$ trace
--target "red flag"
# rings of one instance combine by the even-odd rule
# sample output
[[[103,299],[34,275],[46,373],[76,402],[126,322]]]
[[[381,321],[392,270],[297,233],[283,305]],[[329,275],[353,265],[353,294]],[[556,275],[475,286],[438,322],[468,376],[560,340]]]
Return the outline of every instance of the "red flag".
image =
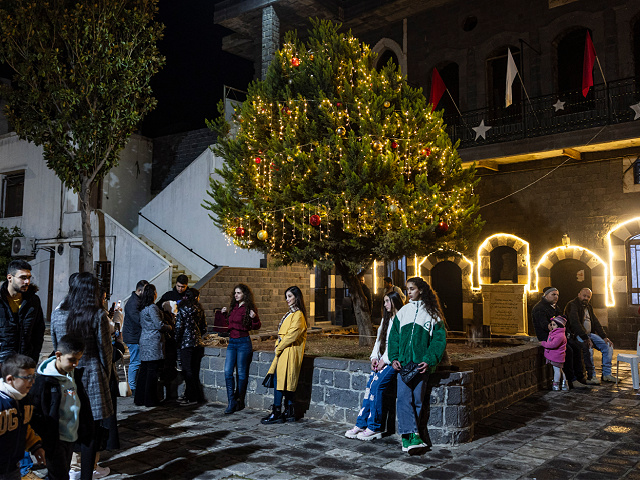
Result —
[[[432,106],[432,111],[435,109],[446,89],[446,87],[439,73],[435,67],[432,72],[432,76],[430,98],[429,102]]]
[[[582,93],[585,98],[588,94],[589,90],[593,85],[593,72],[596,56],[595,49],[588,31],[587,30],[584,54],[582,85]]]

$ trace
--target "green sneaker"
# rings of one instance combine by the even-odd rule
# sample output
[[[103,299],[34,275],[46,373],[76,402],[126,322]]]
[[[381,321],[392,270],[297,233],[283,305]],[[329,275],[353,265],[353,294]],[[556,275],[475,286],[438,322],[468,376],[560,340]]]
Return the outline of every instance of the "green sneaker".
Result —
[[[404,441],[403,444],[403,451],[405,451],[409,452],[413,449],[419,448],[423,448],[427,446],[422,440],[418,433],[411,433],[408,439],[408,444],[406,450],[404,448]]]
[[[404,434],[406,435],[402,435],[402,451],[404,452],[408,452],[409,450],[409,448],[411,436],[410,434]]]

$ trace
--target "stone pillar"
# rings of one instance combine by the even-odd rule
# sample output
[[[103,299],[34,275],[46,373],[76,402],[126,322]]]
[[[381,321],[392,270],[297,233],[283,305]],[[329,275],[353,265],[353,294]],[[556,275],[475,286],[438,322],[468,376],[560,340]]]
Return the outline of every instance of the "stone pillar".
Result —
[[[275,54],[279,47],[279,19],[272,5],[262,9],[262,32],[261,73],[261,77],[264,81],[269,66]]]

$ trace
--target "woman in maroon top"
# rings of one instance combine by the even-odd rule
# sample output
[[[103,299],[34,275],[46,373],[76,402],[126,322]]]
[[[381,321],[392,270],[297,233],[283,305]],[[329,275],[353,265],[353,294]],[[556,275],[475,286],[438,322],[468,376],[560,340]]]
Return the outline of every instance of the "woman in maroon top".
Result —
[[[254,297],[250,288],[243,284],[238,284],[233,290],[229,309],[224,308],[216,313],[216,324],[228,327],[229,338],[224,369],[228,400],[228,406],[224,413],[228,414],[242,410],[245,406],[245,397],[247,388],[249,368],[252,360],[252,344],[249,335],[250,330],[257,330],[262,326],[254,303]],[[234,368],[237,372],[237,391],[234,379]]]

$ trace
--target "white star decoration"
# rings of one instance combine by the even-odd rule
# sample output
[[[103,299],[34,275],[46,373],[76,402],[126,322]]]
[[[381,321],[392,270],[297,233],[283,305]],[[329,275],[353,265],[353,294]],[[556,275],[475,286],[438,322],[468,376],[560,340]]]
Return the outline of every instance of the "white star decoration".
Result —
[[[561,101],[559,98],[558,98],[557,102],[553,105],[555,112],[558,112],[560,110],[564,110],[564,106],[566,102]]]
[[[486,126],[484,123],[484,119],[483,119],[478,127],[472,127],[472,130],[474,130],[476,134],[475,141],[477,141],[479,137],[486,139],[486,132],[492,128],[491,126]]]
[[[640,102],[638,103],[629,107],[635,112],[634,120],[636,120],[640,118]]]

